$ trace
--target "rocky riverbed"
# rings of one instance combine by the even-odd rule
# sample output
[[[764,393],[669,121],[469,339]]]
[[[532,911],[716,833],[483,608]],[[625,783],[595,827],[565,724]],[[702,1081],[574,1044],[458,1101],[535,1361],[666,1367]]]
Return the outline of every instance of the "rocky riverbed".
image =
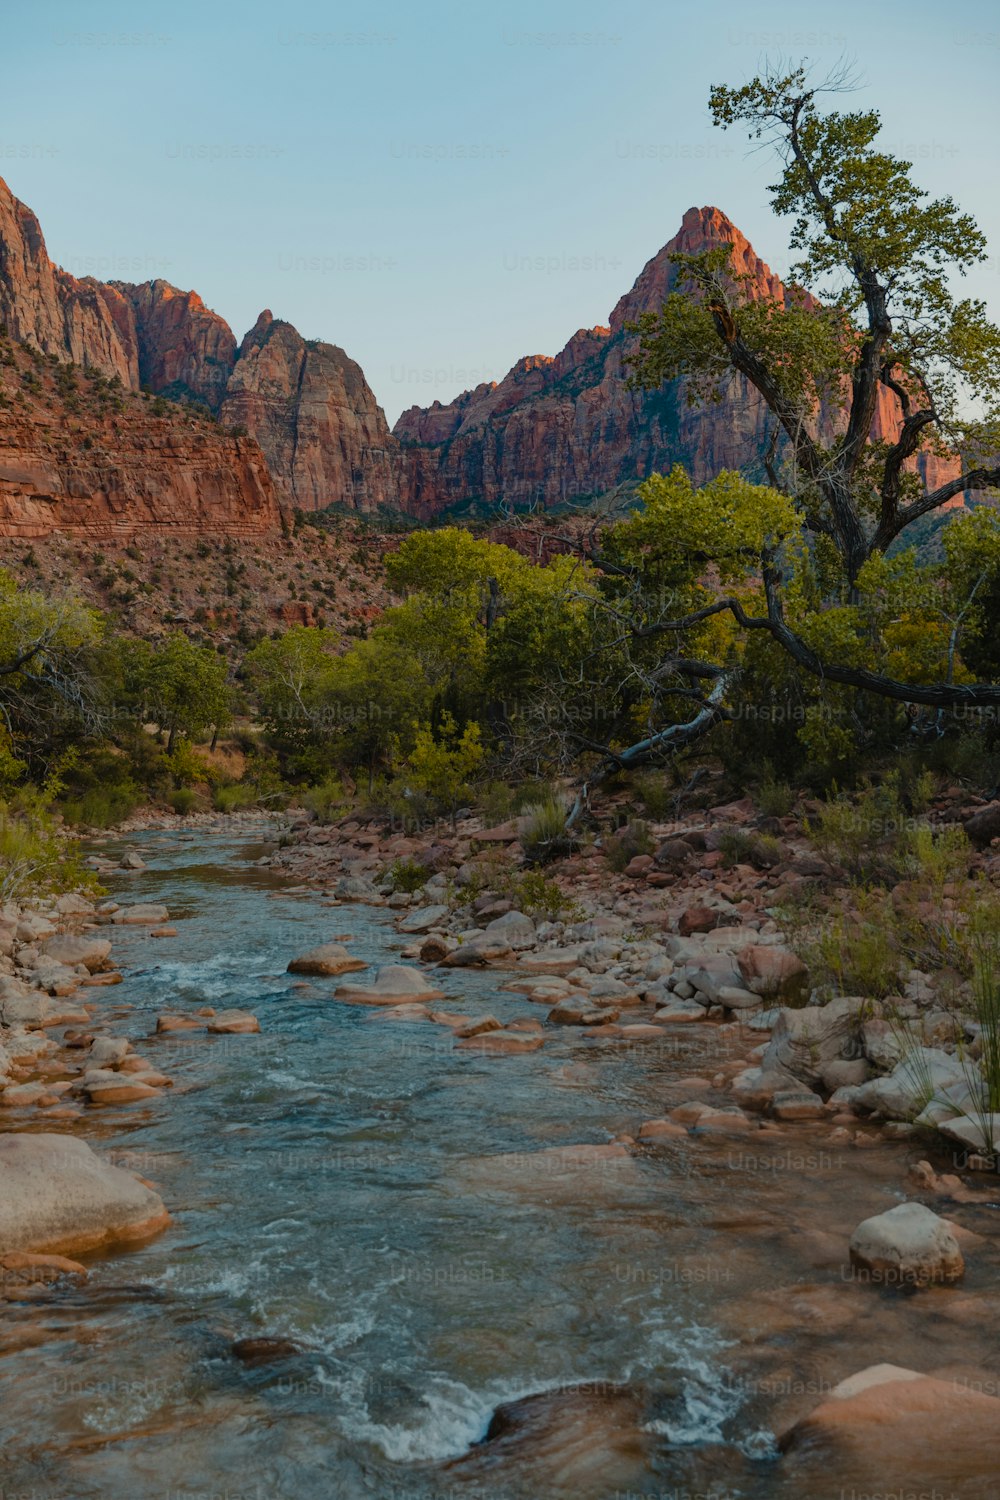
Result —
[[[861,996],[810,1003],[810,977],[776,918],[780,883],[817,878],[791,834],[785,871],[725,870],[712,856],[713,831],[748,814],[734,803],[661,840],[676,847],[614,877],[596,849],[565,860],[557,876],[577,908],[554,919],[516,909],[489,876],[518,862],[517,828],[467,823],[434,838],[301,823],[276,846],[252,848],[253,823],[138,829],[94,854],[111,898],[5,912],[0,1079],[0,1252],[5,1258],[0,1374],[10,1419],[68,1354],[56,1327],[67,1311],[83,1345],[95,1334],[135,1380],[138,1330],[164,1366],[145,1402],[113,1401],[114,1417],[65,1401],[51,1408],[42,1446],[74,1475],[64,1494],[124,1494],[170,1439],[177,1487],[215,1484],[224,1464],[250,1472],[240,1421],[283,1418],[285,1447],[254,1439],[271,1493],[320,1494],[331,1462],[342,1494],[654,1494],[833,1495],[878,1476],[880,1489],[950,1480],[957,1496],[989,1496],[997,1466],[1000,1309],[996,1174],[965,1092],[975,1084],[954,1012],[941,1011],[932,976],[909,976],[912,1041]],[[118,1281],[106,1253],[145,1240],[130,1264],[154,1289],[110,1310],[100,1301]],[[404,863],[430,871],[417,890],[397,888]],[[28,1217],[15,1183],[47,1183]],[[38,1462],[14,1446],[18,1479],[38,1480]],[[214,1460],[204,1423],[221,1428]]]

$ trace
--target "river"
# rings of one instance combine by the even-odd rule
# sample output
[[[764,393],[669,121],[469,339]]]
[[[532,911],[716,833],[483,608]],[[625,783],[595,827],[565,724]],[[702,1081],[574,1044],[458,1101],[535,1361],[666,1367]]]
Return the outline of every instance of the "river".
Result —
[[[228,1500],[463,1500],[539,1494],[531,1458],[492,1470],[448,1464],[481,1439],[499,1402],[576,1383],[626,1385],[642,1393],[643,1443],[569,1492],[596,1499],[843,1496],[872,1474],[782,1466],[772,1431],[813,1407],[836,1380],[878,1359],[923,1369],[957,1360],[992,1369],[1000,1330],[998,1298],[985,1294],[980,1318],[955,1319],[949,1290],[909,1299],[854,1285],[843,1272],[846,1236],[859,1219],[902,1198],[907,1163],[926,1153],[906,1141],[864,1152],[828,1146],[829,1125],[732,1137],[683,1138],[557,1177],[539,1171],[533,1153],[576,1143],[604,1144],[693,1095],[685,1077],[711,1075],[730,1046],[743,1056],[756,1041],[709,1025],[676,1028],[666,1043],[601,1045],[557,1028],[541,1052],[499,1058],[457,1051],[447,1028],[333,1001],[334,980],[300,981],[284,972],[295,953],[349,933],[350,949],[373,964],[394,960],[402,944],[386,908],[324,905],[321,894],[286,893],[243,834],[169,832],[131,838],[149,868],[108,882],[115,899],[165,901],[179,936],[156,941],[138,929],[113,929],[123,985],[95,993],[99,1012],[175,1083],[160,1100],[89,1112],[86,1139],[155,1183],[174,1216],[172,1228],[146,1247],[95,1262],[85,1286],[64,1284],[6,1308],[0,1352],[0,1495],[46,1500],[224,1497]],[[500,987],[504,974],[445,970],[446,1007],[503,1018],[545,1012]],[[208,1006],[252,1009],[260,1036],[153,1035],[158,1012]],[[293,1340],[301,1352],[255,1367],[233,1358],[232,1341],[254,1335]],[[965,1294],[998,1284],[993,1246],[970,1270]]]

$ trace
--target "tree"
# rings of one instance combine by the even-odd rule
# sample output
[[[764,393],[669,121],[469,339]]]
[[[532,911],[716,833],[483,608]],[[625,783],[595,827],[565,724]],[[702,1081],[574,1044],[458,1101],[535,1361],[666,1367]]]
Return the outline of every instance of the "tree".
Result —
[[[231,717],[233,696],[225,660],[210,648],[197,645],[178,631],[150,651],[145,662],[144,695],[149,713],[160,730],[167,732],[167,753],[172,753],[175,736],[180,733],[189,738],[204,732],[209,726],[217,729],[225,726]]]
[[[0,568],[0,755],[7,780],[16,778],[20,768],[46,773],[48,763],[71,739],[100,732],[108,711],[95,669],[104,627],[98,614],[73,597],[55,598],[39,590],[23,589],[9,572]]]
[[[1000,684],[972,679],[961,646],[983,634],[983,611],[1000,516],[986,508],[965,545],[946,541],[947,567],[936,574],[899,555],[910,527],[973,491],[1000,483],[1000,333],[979,301],[954,296],[949,280],[985,257],[985,240],[973,221],[947,197],[931,200],[911,180],[909,164],[877,149],[878,113],[822,113],[804,68],[710,91],[712,117],[723,129],[738,124],[778,154],[781,170],[770,199],[776,213],[793,215],[792,244],[801,254],[792,274],[802,283],[781,301],[763,295],[733,266],[731,245],[676,258],[679,281],[660,311],[640,317],[633,379],[649,389],[683,376],[691,403],[711,402],[736,376],[745,379],[763,402],[773,422],[760,485],[724,474],[696,492],[681,473],[654,477],[640,491],[647,515],[625,522],[589,552],[604,574],[604,594],[658,703],[657,725],[642,740],[620,750],[606,744],[597,775],[667,753],[710,729],[730,712],[747,634],[765,634],[830,696],[831,684],[895,701],[939,708],[1000,705]],[[928,457],[949,459],[953,472],[941,484],[925,484]]]

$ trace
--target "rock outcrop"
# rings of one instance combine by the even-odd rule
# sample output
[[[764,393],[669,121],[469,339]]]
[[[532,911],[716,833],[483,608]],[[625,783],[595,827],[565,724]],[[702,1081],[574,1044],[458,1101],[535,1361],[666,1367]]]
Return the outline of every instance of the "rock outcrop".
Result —
[[[219,415],[224,425],[244,429],[257,439],[267,458],[276,484],[286,503],[313,512],[336,503],[364,512],[399,504],[396,480],[396,443],[360,367],[335,345],[304,339],[290,323],[277,320],[266,309],[243,340]]]
[[[0,178],[0,321],[12,338],[47,354],[118,377],[125,388],[139,388],[139,362],[134,323],[128,303],[117,289],[89,278],[78,280],[52,263],[48,256],[40,226],[34,213],[12,195]]]
[[[236,340],[227,322],[205,306],[195,291],[182,292],[163,279],[136,285],[118,282],[112,284],[131,307],[135,322],[138,351],[138,372],[141,385],[172,400],[192,399],[203,402],[213,412],[219,409],[236,361]]]

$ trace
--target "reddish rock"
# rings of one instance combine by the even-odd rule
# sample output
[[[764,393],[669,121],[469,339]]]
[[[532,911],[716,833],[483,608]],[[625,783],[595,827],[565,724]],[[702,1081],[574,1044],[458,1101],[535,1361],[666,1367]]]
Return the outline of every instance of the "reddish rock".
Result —
[[[714,930],[719,924],[720,914],[718,910],[705,906],[693,906],[686,909],[679,918],[677,928],[679,934],[684,937],[699,933],[706,933]]]
[[[319,510],[337,502],[363,512],[398,503],[394,464],[397,445],[360,367],[335,345],[305,340],[291,324],[275,319],[265,310],[243,340],[219,415],[225,426],[243,427],[258,441],[266,456],[276,485],[287,504],[306,511]]]
[[[175,400],[195,398],[214,411],[220,406],[236,359],[236,340],[226,321],[206,307],[196,292],[183,292],[161,279],[137,285],[119,282],[111,284],[131,306],[135,321],[140,385]]]

